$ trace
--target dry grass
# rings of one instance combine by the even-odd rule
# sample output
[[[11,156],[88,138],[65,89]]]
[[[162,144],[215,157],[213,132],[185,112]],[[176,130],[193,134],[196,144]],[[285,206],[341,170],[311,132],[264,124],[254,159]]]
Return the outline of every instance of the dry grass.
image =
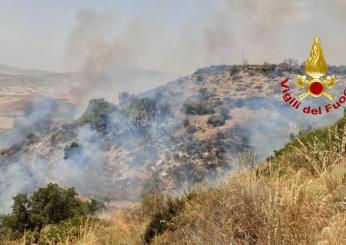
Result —
[[[346,244],[346,161],[344,156],[345,140],[339,129],[328,130],[327,136],[323,139],[312,138],[309,142],[300,142],[300,147],[294,146],[291,151],[254,167],[250,164],[232,175],[222,187],[195,193],[189,198],[182,199],[184,205],[179,207],[179,211],[170,215],[168,219],[162,218],[159,222],[163,224],[160,231],[151,240],[151,244],[321,244]],[[118,212],[99,223],[87,223],[81,227],[80,236],[73,239],[61,240],[61,244],[143,244],[144,237],[152,220],[159,212],[163,218],[168,209],[163,208],[162,199],[152,199],[142,206],[141,211],[135,210]],[[160,211],[156,211],[157,206]]]
[[[297,147],[289,154],[285,155],[252,169],[248,168],[239,173],[235,173],[221,188],[198,194],[171,223],[168,231],[155,238],[153,244],[346,244],[346,203],[344,199],[346,194],[346,164],[344,156],[344,146],[340,132],[336,129],[328,131],[328,137],[323,141],[315,139],[307,144],[301,143],[301,147]]]
[[[70,242],[66,241],[61,244],[67,245],[74,244],[78,245],[107,244],[140,244],[142,240],[142,235],[145,231],[146,223],[143,221],[137,219],[137,215],[130,215],[126,210],[121,212],[117,212],[105,218],[106,223],[98,224],[100,223],[96,223],[87,224],[81,228],[82,230],[80,238],[75,241]]]
[[[104,215],[101,222],[96,220],[89,219],[81,225],[77,227],[72,226],[64,230],[63,236],[55,235],[53,239],[49,233],[50,228],[55,228],[53,227],[46,227],[41,233],[39,242],[35,242],[35,235],[26,235],[19,241],[0,241],[0,244],[9,245],[24,245],[44,244],[51,245],[55,244],[66,245],[98,245],[125,244],[123,245],[141,244],[147,223],[145,220],[141,219],[139,215],[132,210],[122,210],[109,215]]]

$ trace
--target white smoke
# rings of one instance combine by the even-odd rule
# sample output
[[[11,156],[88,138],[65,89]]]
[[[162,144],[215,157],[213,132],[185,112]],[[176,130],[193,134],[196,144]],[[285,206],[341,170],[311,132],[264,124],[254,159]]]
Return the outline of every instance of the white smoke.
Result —
[[[81,142],[82,148],[70,158],[65,159],[61,156],[49,160],[35,153],[29,155],[21,154],[16,161],[14,160],[9,164],[0,168],[0,214],[9,212],[13,197],[19,193],[29,193],[49,182],[58,183],[66,188],[71,187],[75,187],[80,192],[85,194],[90,193],[97,193],[108,184],[102,183],[102,178],[107,174],[104,168],[105,155],[100,148],[100,135],[95,131],[86,126],[78,129],[76,138],[77,142]]]

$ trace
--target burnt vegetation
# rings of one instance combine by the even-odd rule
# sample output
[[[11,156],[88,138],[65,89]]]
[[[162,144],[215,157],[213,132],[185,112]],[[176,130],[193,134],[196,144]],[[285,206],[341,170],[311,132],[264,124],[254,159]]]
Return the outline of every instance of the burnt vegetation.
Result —
[[[216,114],[215,114],[209,117],[207,123],[208,121],[208,124],[214,127],[216,127],[223,126],[225,123],[225,118],[222,114],[218,113]]]
[[[65,160],[70,158],[71,156],[75,155],[80,154],[82,146],[77,142],[75,141],[73,141],[70,145],[64,148],[64,158]]]
[[[139,98],[135,96],[131,96],[124,92],[122,96],[127,98],[122,98],[121,104],[117,106],[102,99],[95,99],[90,101],[86,110],[76,122],[78,126],[89,125],[91,129],[94,129],[100,133],[105,134],[113,133],[111,134],[123,133],[127,131],[146,133],[152,127],[159,127],[162,122],[163,122],[172,115],[170,105],[162,102],[156,98],[151,98],[147,97],[143,98]]]
[[[211,105],[206,101],[192,100],[192,99],[190,100],[185,102],[183,106],[183,111],[188,115],[203,115],[212,114],[215,112]]]
[[[165,103],[160,103],[156,100],[151,98],[135,98],[130,100],[122,110],[122,111],[127,117],[132,125],[136,128],[140,129],[144,129],[150,127],[155,124],[159,126],[162,121],[166,118],[171,115],[171,111],[169,105]]]

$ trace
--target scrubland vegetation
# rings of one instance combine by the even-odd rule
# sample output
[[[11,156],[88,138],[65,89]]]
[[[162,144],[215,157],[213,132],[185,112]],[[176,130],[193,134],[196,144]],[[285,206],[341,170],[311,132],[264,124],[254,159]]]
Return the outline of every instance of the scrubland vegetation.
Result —
[[[97,219],[90,217],[69,219],[53,225],[47,225],[35,234],[25,231],[22,240],[12,241],[5,235],[0,240],[5,244],[22,244],[34,235],[40,238],[42,244],[346,244],[346,189],[345,138],[344,134],[345,118],[327,128],[314,130],[297,138],[277,152],[263,163],[253,166],[249,164],[246,157],[239,157],[237,168],[219,188],[197,189],[180,197],[154,196],[146,196],[140,205],[134,208],[118,211],[108,215],[101,215]]]
[[[12,210],[11,214],[0,216],[0,236],[3,238],[12,239],[12,240],[20,238],[25,232],[25,240],[28,241],[33,242],[44,239],[40,236],[40,232],[44,227],[47,230],[48,225],[58,225],[57,227],[61,226],[61,222],[64,221],[69,220],[74,223],[81,223],[84,217],[95,212],[99,206],[99,204],[96,200],[84,201],[80,200],[77,196],[77,194],[73,188],[68,189],[64,189],[55,184],[49,184],[44,188],[40,188],[29,197],[27,194],[21,193],[17,194],[13,199]],[[59,233],[58,229],[54,228],[55,232]],[[48,227],[49,233],[52,232]]]

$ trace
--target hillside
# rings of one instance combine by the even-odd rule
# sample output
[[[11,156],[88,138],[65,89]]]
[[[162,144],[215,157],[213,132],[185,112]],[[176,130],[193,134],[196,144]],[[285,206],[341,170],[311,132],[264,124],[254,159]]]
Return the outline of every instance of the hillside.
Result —
[[[0,163],[3,180],[0,184],[0,212],[7,212],[13,195],[20,192],[31,192],[38,187],[50,182],[58,183],[64,187],[75,187],[78,192],[87,197],[93,197],[105,203],[109,209],[122,207],[140,201],[143,195],[153,193],[180,194],[185,190],[190,190],[196,184],[206,183],[217,186],[220,178],[235,168],[236,160],[240,153],[253,152],[253,162],[263,159],[289,141],[292,133],[297,134],[303,129],[326,125],[342,114],[342,110],[324,119],[307,117],[288,108],[281,100],[279,82],[288,77],[292,77],[301,72],[301,67],[292,67],[286,64],[265,65],[229,66],[213,66],[200,69],[191,75],[171,82],[158,88],[136,95],[121,93],[117,105],[102,99],[91,99],[86,110],[74,122],[61,124],[54,121],[49,108],[55,108],[55,104],[50,102],[47,110],[47,103],[38,104],[35,111],[49,111],[39,116],[40,120],[30,123],[30,112],[19,128],[17,142],[1,151]],[[344,76],[344,67],[336,67],[331,70],[336,73],[341,80]]]
[[[283,147],[278,155],[254,166],[247,154],[238,158],[238,170],[234,172],[217,188],[198,187],[178,198],[166,196],[148,196],[136,207],[118,211],[110,215],[103,215],[97,220],[89,220],[78,226],[68,222],[55,227],[49,227],[41,232],[41,238],[50,241],[58,241],[64,244],[249,244],[346,244],[345,232],[346,226],[345,191],[346,184],[345,151],[345,117],[333,125],[315,130],[299,137]],[[26,239],[30,238],[29,234]]]
[[[245,244],[345,244],[346,240],[345,233],[345,186],[345,118],[327,128],[316,130],[300,137],[283,148],[280,155],[254,167],[244,166],[244,169],[231,176],[221,188],[192,193],[190,198],[182,199],[184,207],[172,216],[158,236],[152,239],[153,244],[226,244],[230,243]]]

